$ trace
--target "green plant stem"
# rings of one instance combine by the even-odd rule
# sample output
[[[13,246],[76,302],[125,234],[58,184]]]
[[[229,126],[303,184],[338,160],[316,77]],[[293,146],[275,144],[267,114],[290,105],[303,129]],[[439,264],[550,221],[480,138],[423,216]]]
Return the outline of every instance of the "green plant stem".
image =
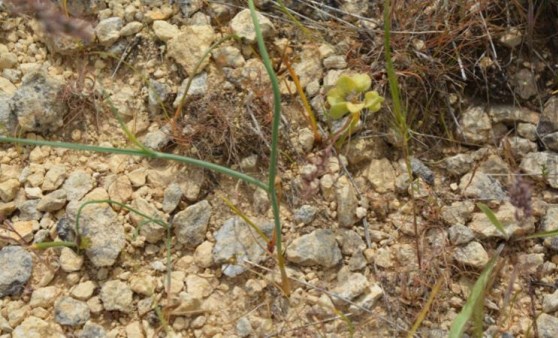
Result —
[[[179,155],[165,153],[149,150],[148,151],[135,149],[117,148],[104,147],[81,144],[74,144],[74,143],[26,139],[0,136],[0,143],[11,143],[27,145],[42,146],[46,146],[76,150],[118,154],[143,157],[155,159],[162,159],[174,161],[187,164],[221,173],[261,188],[269,193],[268,185],[250,176],[233,170],[226,167],[201,160]]]
[[[281,273],[283,290],[286,294],[290,294],[290,290],[289,281],[287,277],[282,247],[282,229],[280,219],[280,211],[275,184],[277,173],[279,128],[281,115],[281,97],[278,80],[273,68],[268,52],[267,52],[259,24],[253,0],[249,0],[248,2],[257,38],[257,42],[261,57],[269,77],[271,81],[273,93],[273,111],[272,136],[270,160],[268,176],[269,176],[267,191],[270,198],[274,218],[278,265]]]
[[[33,244],[33,247],[40,250],[44,250],[49,248],[62,247],[67,247],[74,248],[78,246],[75,242],[65,241],[55,241],[53,242],[45,242],[37,243]]]
[[[411,153],[409,149],[409,141],[410,137],[409,128],[407,124],[407,115],[402,107],[397,78],[394,68],[391,53],[391,4],[390,0],[384,0],[384,46],[386,66],[386,70],[393,103],[393,113],[398,134],[401,139],[401,145],[410,183],[410,194],[413,212],[413,224],[415,235],[415,241],[417,261],[420,270],[422,266],[422,258],[420,246],[420,237],[418,232],[418,228],[416,206],[414,195],[413,178],[412,168],[410,159]]]
[[[195,66],[192,74],[188,74],[189,78],[183,95],[180,101],[174,116],[175,120],[182,116],[182,110],[186,102],[186,98],[189,90],[193,81],[194,77],[198,75],[200,69],[203,62],[209,55],[214,49],[224,42],[231,39],[239,39],[239,37],[235,35],[226,35],[218,40],[207,49],[198,61]]]

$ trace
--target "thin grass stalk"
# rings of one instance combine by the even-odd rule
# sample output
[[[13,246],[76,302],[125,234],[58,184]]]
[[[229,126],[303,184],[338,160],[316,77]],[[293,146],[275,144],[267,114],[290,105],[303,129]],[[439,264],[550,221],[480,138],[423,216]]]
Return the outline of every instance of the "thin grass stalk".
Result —
[[[413,212],[413,224],[415,235],[415,241],[417,261],[419,270],[422,268],[422,258],[420,246],[420,236],[418,231],[416,203],[414,195],[413,176],[410,158],[411,155],[409,147],[410,132],[407,123],[407,115],[402,106],[400,94],[396,75],[393,64],[391,53],[391,0],[384,0],[384,45],[386,68],[390,91],[393,103],[393,113],[395,122],[395,126],[401,140],[401,145],[410,183],[410,193]]]
[[[414,324],[411,329],[407,334],[407,338],[413,338],[416,332],[426,317],[434,300],[440,289],[442,285],[444,280],[443,276],[440,276],[438,280],[432,289],[431,293],[427,301],[420,312]]]
[[[8,143],[38,146],[47,146],[57,148],[62,148],[74,150],[116,154],[144,157],[154,159],[160,159],[169,160],[202,168],[217,172],[243,181],[261,188],[268,192],[268,185],[257,179],[243,173],[233,170],[229,168],[194,158],[150,150],[149,152],[137,149],[117,148],[104,147],[64,142],[26,139],[0,136],[0,143]]]
[[[278,143],[279,135],[279,128],[281,116],[281,96],[279,86],[279,82],[275,73],[268,53],[266,49],[256,13],[255,5],[253,0],[248,0],[250,11],[256,34],[257,42],[261,57],[271,82],[273,91],[273,113],[272,136],[270,161],[268,174],[269,178],[268,185],[266,190],[270,198],[274,219],[275,228],[274,230],[277,242],[277,258],[282,280],[283,291],[286,295],[290,295],[290,285],[285,266],[285,261],[283,256],[282,243],[282,239],[279,203],[276,191],[275,183],[277,176],[277,167],[279,147]]]
[[[316,143],[321,143],[322,139],[321,135],[318,129],[317,120],[314,113],[312,108],[306,96],[302,87],[298,76],[292,66],[291,66],[287,56],[285,54],[283,61],[294,83],[304,108],[306,111],[308,116],[307,117],[309,123],[312,129],[314,135],[314,139]]]
[[[204,53],[198,61],[194,67],[192,74],[188,74],[189,78],[183,95],[175,112],[174,119],[176,122],[180,116],[182,118],[182,109],[186,102],[186,98],[194,78],[199,73],[199,69],[204,61],[210,54],[213,50],[224,42],[231,39],[240,39],[235,35],[226,35],[211,45]]]

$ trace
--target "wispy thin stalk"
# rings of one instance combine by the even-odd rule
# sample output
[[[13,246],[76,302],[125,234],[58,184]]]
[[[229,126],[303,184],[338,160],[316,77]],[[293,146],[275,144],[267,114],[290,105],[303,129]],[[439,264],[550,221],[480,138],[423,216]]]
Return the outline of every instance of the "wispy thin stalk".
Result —
[[[410,132],[407,123],[407,115],[402,106],[398,83],[392,59],[391,50],[391,0],[384,0],[384,45],[386,68],[393,107],[394,124],[397,132],[400,138],[402,148],[408,176],[410,181],[410,191],[413,214],[413,224],[415,235],[416,254],[419,270],[422,266],[422,258],[420,246],[420,235],[418,231],[416,203],[414,196],[413,177],[411,162],[410,160],[411,154],[409,147]]]
[[[283,290],[286,294],[290,293],[290,285],[286,272],[282,248],[282,239],[279,204],[275,184],[277,176],[277,167],[279,148],[279,128],[281,116],[281,97],[279,83],[271,62],[269,55],[266,49],[256,12],[255,6],[253,0],[249,0],[248,2],[256,34],[259,51],[263,62],[271,82],[273,93],[273,112],[272,133],[271,150],[268,177],[269,175],[267,190],[271,202],[274,219],[275,229],[274,228],[277,248],[277,256],[278,264],[281,273]]]
[[[245,182],[256,186],[268,191],[268,185],[250,176],[223,166],[201,160],[183,156],[155,151],[144,152],[144,150],[121,148],[114,148],[97,146],[75,143],[17,138],[0,136],[0,143],[8,143],[38,146],[48,146],[58,148],[62,148],[74,150],[127,155],[144,157],[148,158],[169,160],[207,169],[239,179]]]

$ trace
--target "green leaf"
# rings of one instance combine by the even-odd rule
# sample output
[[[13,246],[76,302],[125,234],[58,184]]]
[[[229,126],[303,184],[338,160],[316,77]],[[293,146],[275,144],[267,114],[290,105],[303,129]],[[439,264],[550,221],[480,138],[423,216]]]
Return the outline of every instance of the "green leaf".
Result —
[[[347,108],[348,103],[346,102],[340,102],[340,103],[333,105],[330,109],[328,113],[329,116],[333,119],[339,119],[346,115],[349,111],[348,106]]]
[[[508,240],[509,236],[505,230],[504,226],[502,224],[497,218],[496,216],[488,206],[484,204],[479,202],[478,204],[477,202],[477,207],[483,212],[494,226],[503,234],[505,239]]]
[[[370,88],[372,83],[371,78],[366,74],[360,73],[352,76],[351,75],[352,82],[353,80],[354,85],[351,89],[356,91],[360,93],[364,92]]]
[[[372,113],[376,112],[380,110],[381,106],[385,99],[379,95],[377,91],[370,91],[365,94],[364,103],[364,107],[366,108]]]
[[[496,251],[495,255],[492,258],[486,265],[481,274],[475,283],[471,292],[471,293],[461,311],[453,321],[448,337],[451,338],[458,338],[462,337],[465,330],[466,325],[476,309],[482,308],[484,305],[485,293],[488,286],[493,269],[500,254],[504,247],[502,243]]]

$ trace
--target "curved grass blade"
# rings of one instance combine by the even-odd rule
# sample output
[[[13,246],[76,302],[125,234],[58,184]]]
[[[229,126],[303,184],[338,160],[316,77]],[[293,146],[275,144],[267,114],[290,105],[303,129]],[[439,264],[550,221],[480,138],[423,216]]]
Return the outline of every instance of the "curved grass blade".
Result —
[[[493,257],[486,265],[481,274],[475,283],[471,292],[471,293],[461,311],[453,321],[448,337],[451,338],[458,338],[462,337],[469,319],[472,317],[476,309],[483,308],[486,290],[489,283],[492,272],[496,264],[498,258],[504,247],[502,243],[497,249]]]
[[[502,223],[501,223],[493,212],[486,204],[479,202],[478,204],[477,202],[477,207],[483,212],[494,226],[503,234],[505,239],[508,240],[509,236],[505,230],[505,229]]]

